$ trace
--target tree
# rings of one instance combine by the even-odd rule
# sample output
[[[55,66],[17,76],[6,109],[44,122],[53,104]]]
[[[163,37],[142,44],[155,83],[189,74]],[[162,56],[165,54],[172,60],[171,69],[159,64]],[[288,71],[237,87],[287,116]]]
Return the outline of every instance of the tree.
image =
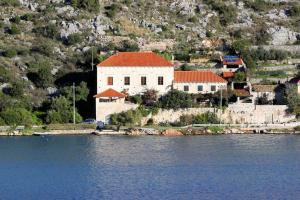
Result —
[[[29,111],[24,108],[8,108],[6,109],[0,113],[0,118],[8,125],[22,125],[29,126],[33,125],[37,121],[33,114]]]
[[[87,101],[87,98],[89,94],[89,90],[86,82],[82,82],[79,84],[80,85],[75,87],[75,100],[78,101]],[[62,96],[66,97],[68,100],[72,101],[73,97],[73,87],[71,86],[65,86],[67,87],[63,87],[60,92]]]
[[[14,81],[16,82],[13,82],[9,91],[9,94],[14,97],[19,97],[23,96],[24,92],[24,83],[19,81]]]
[[[256,99],[256,103],[259,105],[267,105],[272,103],[272,102],[268,100],[268,98],[267,94],[263,94],[263,96],[261,96]]]
[[[36,79],[35,83],[38,87],[42,87],[44,88],[48,87],[52,85],[54,80],[53,76],[51,72],[51,68],[50,68],[43,66],[37,70],[39,71],[35,74],[37,75],[37,79]]]
[[[300,114],[300,95],[298,94],[297,87],[296,85],[287,85],[286,94],[287,92],[287,104],[289,108],[289,112],[290,112],[297,115],[298,117]]]
[[[157,91],[153,89],[149,89],[145,91],[143,96],[143,100],[144,104],[148,106],[153,105],[155,105],[153,104],[157,101],[158,97],[158,91]]]
[[[62,96],[55,98],[52,101],[50,108],[47,112],[46,121],[48,123],[68,123],[73,122],[73,109],[71,104],[69,100]],[[75,121],[77,122],[81,122],[82,120],[82,118],[78,112],[76,110],[75,115]]]
[[[191,97],[192,96],[187,93],[181,91],[175,90],[170,90],[166,95],[162,97],[161,104],[162,108],[171,109],[188,108],[192,107],[193,106],[193,102]]]
[[[234,81],[237,82],[244,82],[246,80],[246,76],[247,77],[245,72],[239,72],[235,73],[234,77]]]
[[[123,42],[122,40],[122,45],[119,49],[119,51],[126,52],[135,52],[139,51],[139,48],[137,44],[129,41],[130,40],[124,40]]]

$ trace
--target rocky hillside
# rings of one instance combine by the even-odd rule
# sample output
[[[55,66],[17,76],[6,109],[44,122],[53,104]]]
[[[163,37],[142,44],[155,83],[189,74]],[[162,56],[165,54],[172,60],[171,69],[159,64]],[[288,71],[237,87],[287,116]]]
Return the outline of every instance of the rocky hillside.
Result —
[[[115,51],[136,51],[155,50],[170,59],[172,55],[181,62],[189,62],[193,57],[208,56],[210,60],[214,60],[224,53],[245,53],[254,46],[269,45],[274,45],[279,48],[284,45],[295,46],[296,50],[292,56],[297,57],[300,41],[300,5],[298,0],[181,0],[166,0],[162,1],[138,0],[13,0],[0,0],[0,89],[2,89],[0,103],[0,112],[7,111],[7,103],[3,99],[18,107],[35,114],[39,120],[51,122],[62,122],[54,116],[49,116],[51,111],[59,113],[59,109],[55,107],[53,97],[64,97],[66,101],[60,99],[59,105],[63,104],[67,110],[70,106],[70,87],[75,80],[78,90],[78,105],[79,113],[85,117],[93,116],[93,106],[92,95],[95,91],[92,68],[92,57],[95,64]],[[2,119],[2,123],[8,123],[6,119]]]

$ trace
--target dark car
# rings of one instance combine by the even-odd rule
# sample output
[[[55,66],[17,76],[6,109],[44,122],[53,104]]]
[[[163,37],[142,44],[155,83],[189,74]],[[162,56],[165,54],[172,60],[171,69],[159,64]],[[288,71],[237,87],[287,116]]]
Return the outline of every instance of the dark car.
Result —
[[[97,125],[96,129],[99,130],[101,130],[105,128],[105,123],[101,121],[97,121],[96,125],[97,123]]]
[[[82,122],[85,124],[97,124],[97,121],[94,119],[87,119]]]

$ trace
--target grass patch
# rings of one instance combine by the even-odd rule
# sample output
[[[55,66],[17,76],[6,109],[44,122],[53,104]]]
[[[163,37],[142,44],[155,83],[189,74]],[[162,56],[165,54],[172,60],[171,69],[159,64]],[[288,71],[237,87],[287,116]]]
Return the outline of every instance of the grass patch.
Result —
[[[74,124],[76,125],[72,124],[50,124],[45,127],[46,130],[79,130],[92,129],[96,129],[96,124]]]

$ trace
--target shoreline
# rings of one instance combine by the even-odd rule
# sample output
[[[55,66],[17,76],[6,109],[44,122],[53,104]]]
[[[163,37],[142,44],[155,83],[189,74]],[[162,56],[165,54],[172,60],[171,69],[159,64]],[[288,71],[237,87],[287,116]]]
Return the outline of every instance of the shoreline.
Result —
[[[272,129],[260,131],[250,130],[243,130],[232,128],[227,129],[218,131],[212,131],[207,128],[201,129],[192,129],[194,128],[186,129],[182,129],[170,128],[163,130],[152,128],[132,128],[134,129],[129,129],[117,131],[113,130],[105,130],[99,131],[92,129],[84,129],[86,130],[80,129],[76,130],[64,129],[56,130],[34,131],[29,132],[17,131],[13,131],[9,132],[5,131],[0,132],[0,137],[11,136],[66,136],[83,135],[106,136],[166,136],[164,137],[173,136],[189,136],[212,135],[300,135],[300,131],[296,131],[292,129]]]

